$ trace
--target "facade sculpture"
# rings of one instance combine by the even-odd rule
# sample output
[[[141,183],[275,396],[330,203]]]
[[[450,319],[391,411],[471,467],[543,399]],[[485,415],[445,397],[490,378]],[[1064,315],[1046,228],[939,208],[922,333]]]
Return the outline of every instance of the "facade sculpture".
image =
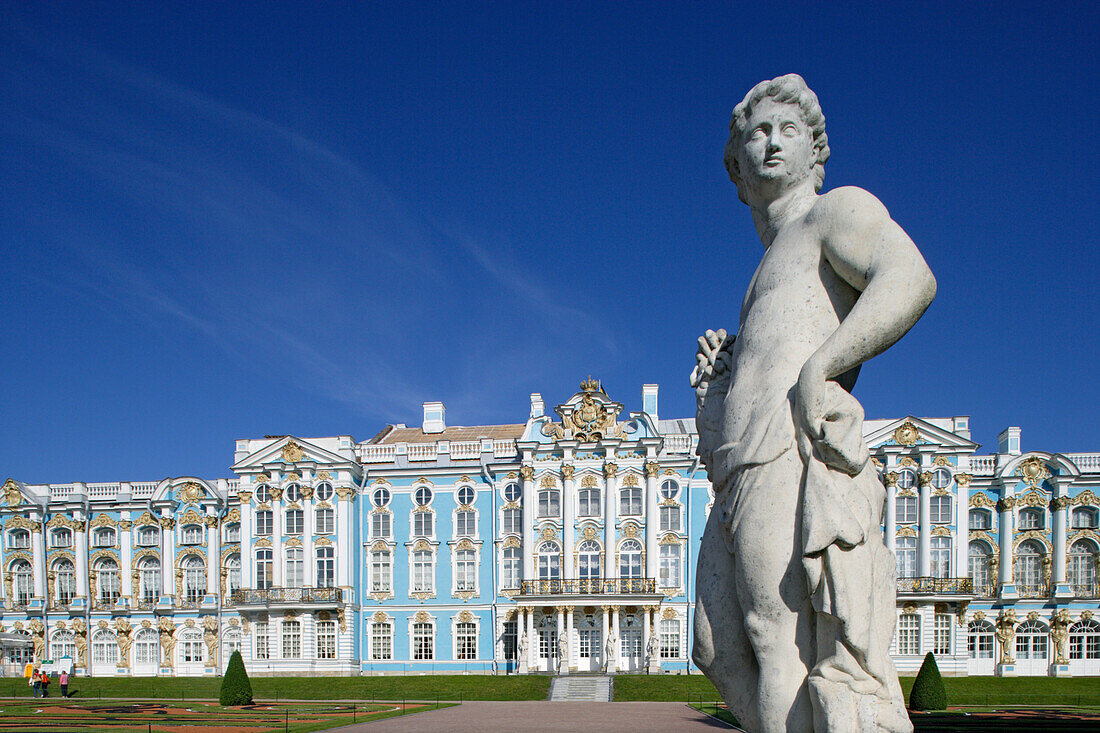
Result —
[[[916,323],[935,295],[935,280],[914,244],[873,195],[851,186],[820,194],[829,149],[818,97],[794,74],[757,84],[734,110],[724,161],[741,200],[749,206],[765,252],[742,303],[737,337],[718,331],[702,336],[692,381],[698,400],[699,455],[715,489],[716,506],[703,537],[698,569],[694,659],[719,689],[732,712],[752,731],[912,731],[889,650],[895,622],[895,566],[879,530],[886,493],[863,438],[863,410],[850,394],[861,364],[890,347]]]

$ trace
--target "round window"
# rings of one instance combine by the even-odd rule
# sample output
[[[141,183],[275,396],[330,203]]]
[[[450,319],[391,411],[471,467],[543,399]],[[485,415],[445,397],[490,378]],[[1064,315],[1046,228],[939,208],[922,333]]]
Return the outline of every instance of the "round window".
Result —
[[[261,503],[266,503],[270,501],[271,497],[270,488],[265,484],[261,484],[256,488],[255,495],[256,500]]]
[[[916,476],[915,472],[909,469],[904,469],[899,472],[898,481],[898,486],[903,489],[912,489],[916,484]]]
[[[294,502],[300,501],[301,495],[300,485],[296,483],[290,483],[285,490],[285,496],[287,501]]]
[[[460,505],[464,506],[468,506],[472,504],[474,500],[474,491],[471,487],[466,486],[459,488],[458,495],[458,500]]]
[[[948,487],[951,482],[951,473],[947,468],[939,467],[933,471],[932,480],[932,485],[938,489],[943,489]]]
[[[504,488],[504,498],[509,502],[517,502],[520,500],[522,493],[519,484],[515,483],[509,483]]]
[[[326,501],[332,497],[333,493],[333,488],[331,484],[327,482],[321,482],[316,488],[316,495],[319,500]]]
[[[389,503],[391,496],[390,491],[385,488],[379,488],[373,492],[373,502],[376,507],[384,507]]]
[[[431,502],[432,496],[432,490],[426,487],[421,487],[415,490],[414,499],[415,503],[420,506],[425,506]]]
[[[664,499],[669,500],[673,499],[677,496],[679,488],[676,482],[672,480],[665,480],[661,486],[661,495]]]

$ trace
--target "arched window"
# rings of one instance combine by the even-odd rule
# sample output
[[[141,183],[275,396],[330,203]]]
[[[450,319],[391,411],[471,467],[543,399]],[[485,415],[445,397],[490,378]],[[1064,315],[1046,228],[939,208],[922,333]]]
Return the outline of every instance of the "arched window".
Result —
[[[432,551],[428,550],[417,550],[413,552],[413,577],[412,590],[415,592],[432,592],[434,588],[434,555]]]
[[[116,534],[114,529],[109,527],[103,527],[96,530],[93,537],[93,544],[97,547],[113,547],[116,543]]]
[[[76,593],[76,586],[75,569],[73,563],[67,559],[61,559],[54,564],[53,569],[55,574],[56,592],[56,599],[58,604],[62,606],[66,606],[70,605]]]
[[[182,527],[181,531],[182,535],[181,544],[190,545],[197,545],[203,543],[203,529],[201,525],[195,524],[190,524]]]
[[[223,664],[227,663],[233,652],[240,652],[242,649],[242,633],[237,627],[231,627],[224,632],[222,646],[223,654]]]
[[[53,660],[58,660],[64,657],[68,657],[74,660],[77,658],[76,652],[75,637],[73,631],[63,630],[55,632],[51,640],[50,649],[50,655]]]
[[[1073,510],[1072,517],[1072,527],[1075,529],[1096,529],[1098,526],[1098,512],[1096,508],[1086,507],[1078,507]]]
[[[1016,628],[1016,656],[1018,660],[1047,660],[1047,636],[1049,629],[1045,624],[1038,620],[1026,620]]]
[[[560,516],[560,492],[555,488],[543,488],[538,493],[538,515],[540,518]]]
[[[1068,582],[1074,586],[1077,597],[1093,597],[1097,595],[1097,547],[1091,540],[1082,539],[1074,542],[1069,549],[1068,560]]]
[[[240,542],[240,524],[236,522],[225,524],[224,532],[225,543],[236,543]]]
[[[11,567],[13,578],[13,591],[15,602],[17,606],[26,606],[30,601],[33,594],[33,572],[30,563],[23,560],[18,560],[13,563]]]
[[[1023,530],[1031,530],[1042,529],[1044,526],[1044,514],[1042,509],[1034,508],[1024,508],[1019,511],[1018,520],[1018,529]]]
[[[72,546],[72,532],[67,528],[57,528],[51,532],[51,546],[59,548],[66,548]]]
[[[92,640],[92,660],[93,664],[117,665],[119,662],[119,649],[115,634],[111,631],[107,629],[99,629],[94,634]]]
[[[161,591],[160,561],[156,558],[146,557],[139,562],[139,590],[141,602],[148,605],[155,604],[159,599]]]
[[[895,499],[895,521],[899,524],[904,524],[915,523],[917,520],[917,500],[915,496],[898,495]]]
[[[1071,626],[1069,630],[1069,660],[1100,659],[1100,623],[1092,619],[1079,621]]]
[[[135,664],[142,665],[159,665],[160,661],[160,646],[158,633],[153,629],[146,629],[142,628],[135,636],[134,643]]]
[[[677,544],[664,544],[660,546],[659,585],[664,588],[678,588],[681,583],[681,547]]]
[[[593,487],[585,487],[580,489],[579,493],[578,516],[583,517],[594,517],[600,515],[600,504],[601,492],[599,488]]]
[[[595,540],[584,540],[578,547],[578,577],[581,579],[598,579],[601,575],[600,545]]]
[[[503,550],[502,557],[502,589],[519,589],[522,578],[522,561],[520,548],[514,547],[508,547]]]
[[[560,565],[560,547],[555,541],[546,541],[541,544],[538,549],[538,576],[539,580],[555,580],[561,578]]]
[[[1014,566],[1014,574],[1018,592],[1024,597],[1036,597],[1043,594],[1043,584],[1042,561],[1044,554],[1043,547],[1037,542],[1033,540],[1026,540],[1017,547]]]
[[[916,538],[912,537],[897,537],[895,541],[896,567],[896,573],[898,578],[911,578],[916,577],[917,571],[917,561]]]
[[[640,543],[635,540],[627,540],[620,545],[619,554],[619,578],[642,578],[642,547]]]
[[[984,541],[971,541],[968,548],[968,569],[975,595],[980,596],[987,596],[991,594],[993,585],[992,570],[992,550]]]
[[[17,529],[9,532],[7,538],[7,545],[8,549],[29,549],[30,545],[30,535],[27,530]]]
[[[272,587],[273,583],[273,571],[272,550],[268,549],[261,549],[256,551],[255,558],[255,581],[257,589],[268,589]]]
[[[284,586],[290,588],[300,588],[304,583],[304,553],[302,547],[291,547],[285,549],[285,567]]]
[[[987,510],[983,509],[972,509],[969,514],[969,529],[976,530],[990,530],[992,527],[991,513]]]
[[[941,524],[951,522],[951,495],[930,496],[930,522]]]
[[[316,548],[316,587],[335,587],[335,565],[334,548],[328,546]]]
[[[951,540],[950,537],[940,536],[935,536],[931,538],[931,571],[933,577],[942,578],[950,577]]]
[[[994,626],[989,620],[972,620],[968,625],[968,656],[973,659],[992,659],[994,655]]]
[[[179,633],[179,659],[181,663],[203,663],[203,652],[202,633],[198,628],[184,627]]]
[[[137,545],[145,547],[159,545],[159,528],[152,525],[146,525],[138,528],[137,541]]]
[[[620,492],[619,516],[640,516],[642,513],[642,497],[640,487],[623,487]]]
[[[194,555],[190,555],[183,560],[182,567],[184,571],[184,595],[187,602],[192,603],[199,603],[205,595],[206,585],[206,571],[203,559]]]
[[[675,499],[679,491],[679,487],[676,481],[668,479],[661,483],[660,492],[662,499],[670,501]]]
[[[334,510],[330,507],[319,507],[315,509],[315,523],[314,534],[330,534],[334,533]]]
[[[102,559],[97,561],[95,567],[97,583],[97,598],[103,604],[115,604],[120,596],[120,582],[117,562],[111,559]]]
[[[231,600],[234,593],[240,590],[241,584],[241,559],[239,554],[232,554],[226,560],[225,567],[226,571],[227,587],[226,591]]]
[[[472,591],[476,589],[476,554],[474,550],[466,549],[457,551],[455,558],[455,588],[459,591]]]

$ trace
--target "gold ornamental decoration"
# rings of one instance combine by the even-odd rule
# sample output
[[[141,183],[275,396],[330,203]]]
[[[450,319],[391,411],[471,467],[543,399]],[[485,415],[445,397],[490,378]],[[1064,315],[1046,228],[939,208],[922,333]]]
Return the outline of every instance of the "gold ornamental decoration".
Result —
[[[3,499],[6,504],[11,507],[18,506],[23,503],[23,496],[17,484],[13,479],[9,478],[5,482],[2,488]]]
[[[1026,482],[1033,487],[1051,475],[1044,462],[1036,455],[1021,462],[1016,469],[1016,474],[1020,476]]]
[[[581,442],[596,442],[607,438],[623,436],[622,426],[616,422],[617,416],[622,409],[622,405],[611,401],[598,381],[590,378],[581,383],[581,396],[579,400],[571,404],[558,405],[555,410],[563,420],[559,423],[550,423],[542,428],[543,435],[559,439],[569,439]]]
[[[300,461],[304,457],[305,453],[302,447],[291,439],[282,449],[281,454],[282,458],[285,463],[294,463]]]
[[[524,481],[533,481],[534,477],[535,471],[534,467],[529,465],[524,465],[520,467],[520,475]]]
[[[915,445],[921,438],[919,431],[913,423],[908,419],[894,431],[893,437],[897,444],[908,447]]]
[[[194,503],[205,497],[205,492],[198,483],[189,481],[183,484],[179,489],[177,494],[181,500],[187,503]]]

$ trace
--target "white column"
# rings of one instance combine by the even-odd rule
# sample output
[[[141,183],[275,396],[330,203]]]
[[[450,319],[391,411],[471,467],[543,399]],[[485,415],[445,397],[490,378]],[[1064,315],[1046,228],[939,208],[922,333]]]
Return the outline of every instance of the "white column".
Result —
[[[529,606],[526,610],[527,615],[526,622],[526,631],[528,644],[527,657],[528,670],[535,669],[537,665],[538,653],[538,640],[536,637],[534,627],[534,608]]]
[[[90,598],[88,591],[89,581],[89,550],[86,531],[74,531],[74,546],[76,582],[76,596],[85,598],[87,603]],[[128,574],[127,565],[127,560],[124,554],[123,559],[123,567],[119,569],[123,576],[124,585]],[[125,584],[121,593],[126,596]]]
[[[892,553],[896,551],[896,534],[897,530],[896,513],[896,499],[898,472],[888,472],[884,477],[884,483],[886,491],[884,530],[884,539],[887,547]]]
[[[121,595],[131,599],[131,608],[135,594],[133,586],[133,574],[135,570],[133,559],[133,542],[132,525],[129,511],[122,511],[118,533],[121,550]],[[76,594],[80,595],[79,585],[81,573],[78,565],[77,574],[78,589]],[[82,574],[86,577],[86,572]]]
[[[238,493],[240,520],[241,588],[246,589],[254,587],[253,582],[252,529],[252,515],[251,496],[250,492],[243,491]]]
[[[645,551],[646,563],[645,578],[657,578],[658,574],[659,550],[658,543],[659,521],[660,521],[657,490],[659,465],[656,461],[646,461],[645,466],[646,483],[645,488]],[[684,492],[686,496],[687,491],[685,486]]]
[[[313,542],[315,530],[315,518],[312,499],[313,493],[312,487],[301,486],[303,514],[304,519],[303,532],[304,575],[303,579],[305,587],[316,587],[316,561],[314,557],[314,547]]]
[[[609,462],[604,465],[605,485],[604,540],[604,577],[611,580],[617,576],[617,570],[615,562],[617,507],[618,495],[617,464]]]
[[[565,663],[567,670],[573,667],[572,660],[575,654],[573,641],[574,635],[574,615],[575,609],[572,605],[565,607],[566,630],[565,633],[568,641],[568,654]]]
[[[956,540],[955,577],[963,578],[968,576],[969,570],[968,564],[969,534],[969,487],[970,475],[958,472],[955,476],[957,511],[957,530],[955,534]]]
[[[647,606],[642,606],[643,623],[642,628],[642,656],[643,664],[646,664],[646,657],[648,656],[649,642],[652,633],[650,608]]]
[[[44,527],[32,530],[32,575],[34,596],[45,600],[46,594],[45,576],[43,572],[46,556],[46,551],[44,537]],[[34,513],[31,520],[41,524],[44,520],[44,516],[38,516],[36,520]]]
[[[205,518],[207,529],[207,596],[217,596],[220,591],[219,587],[220,567],[220,547],[217,516],[210,515]]]
[[[997,507],[999,514],[999,565],[998,569],[999,581],[1002,585],[1013,583],[1013,562],[1012,543],[1014,519],[1012,510],[1015,506],[1016,499],[1013,493],[1014,488],[1006,483],[1002,487],[1002,499],[998,502]]]
[[[568,464],[563,464],[561,470],[563,481],[563,548],[564,552],[562,572],[563,579],[571,579],[576,577],[574,566],[575,516],[574,477],[575,466]]]
[[[164,508],[160,519],[162,547],[161,573],[162,581],[162,596],[176,596],[175,581],[175,520],[168,516],[169,510]]]
[[[610,615],[611,619],[611,631],[614,648],[614,654],[613,658],[616,664],[613,670],[609,664],[608,672],[617,671],[619,666],[626,666],[621,654],[620,625],[620,606],[612,606]]]
[[[1073,590],[1068,587],[1067,580],[1066,556],[1067,514],[1068,500],[1067,496],[1068,482],[1061,477],[1054,477],[1054,498],[1051,505],[1052,513],[1052,534],[1053,550],[1052,583],[1055,596],[1073,596]]]
[[[522,534],[523,580],[529,581],[535,579],[534,566],[534,523],[536,515],[536,510],[534,494],[534,466],[523,465],[520,469],[522,480]]]
[[[603,616],[603,622],[599,638],[599,652],[601,660],[607,672],[614,671],[610,665],[610,660],[606,653],[606,644],[608,636],[611,634],[610,606],[602,606]]]
[[[919,510],[918,519],[919,523],[918,546],[918,576],[923,577],[931,576],[931,531],[932,527],[930,519],[931,480],[931,474],[927,472],[921,472],[919,482]]]
[[[273,552],[272,577],[272,586],[277,588],[284,587],[284,573],[285,549],[282,540],[282,535],[285,519],[282,509],[281,501],[281,489],[270,486],[272,514],[272,532],[271,539]]]
[[[355,492],[355,488],[337,489],[338,499],[336,503],[337,519],[337,550],[336,554],[337,576],[337,586],[344,588],[350,586],[350,569],[352,558],[355,554],[351,541],[351,527],[350,522],[353,505],[352,498]]]
[[[565,638],[565,626],[564,611],[563,607],[559,606],[555,608],[556,614],[556,624],[557,642],[560,646]],[[568,659],[565,659],[559,655],[558,658],[563,660],[562,665],[568,669]],[[560,667],[556,670],[560,675],[561,671]]]

